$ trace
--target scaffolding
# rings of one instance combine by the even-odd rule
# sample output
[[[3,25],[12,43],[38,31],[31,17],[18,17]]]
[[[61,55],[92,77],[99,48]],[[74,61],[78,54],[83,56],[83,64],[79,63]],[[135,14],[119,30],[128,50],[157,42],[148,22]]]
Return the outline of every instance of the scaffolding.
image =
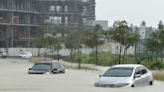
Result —
[[[38,38],[41,34],[45,32],[45,28],[50,27],[49,33],[54,31],[57,32],[64,32],[76,30],[76,32],[78,28],[82,26],[90,26],[91,22],[95,20],[95,0],[0,0],[0,47],[32,47],[34,39]],[[90,23],[89,24],[85,24],[88,23]]]

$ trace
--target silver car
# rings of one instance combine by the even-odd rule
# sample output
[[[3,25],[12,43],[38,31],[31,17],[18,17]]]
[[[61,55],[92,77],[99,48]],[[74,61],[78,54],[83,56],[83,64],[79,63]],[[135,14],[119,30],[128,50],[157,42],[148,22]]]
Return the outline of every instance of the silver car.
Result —
[[[50,73],[54,74],[59,73],[65,73],[65,68],[64,67],[60,62],[56,61],[48,61],[50,62],[45,61],[42,61],[35,63],[32,67],[31,69],[30,67],[28,73],[31,74],[43,74]]]
[[[121,65],[117,65],[113,66],[106,71],[102,76],[101,74],[99,79],[95,84],[96,87],[131,87],[147,85],[153,85],[153,78],[152,74],[147,68],[142,65],[134,64],[119,64]]]

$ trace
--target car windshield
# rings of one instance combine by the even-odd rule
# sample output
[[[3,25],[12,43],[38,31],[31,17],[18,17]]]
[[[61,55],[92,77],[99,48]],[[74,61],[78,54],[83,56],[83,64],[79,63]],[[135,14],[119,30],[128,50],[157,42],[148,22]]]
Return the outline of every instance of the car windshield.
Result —
[[[34,66],[32,68],[32,70],[50,70],[51,68],[51,63],[38,63],[34,64]]]
[[[133,69],[132,67],[113,67],[115,68],[111,68],[106,71],[103,76],[106,77],[130,77],[132,75]]]

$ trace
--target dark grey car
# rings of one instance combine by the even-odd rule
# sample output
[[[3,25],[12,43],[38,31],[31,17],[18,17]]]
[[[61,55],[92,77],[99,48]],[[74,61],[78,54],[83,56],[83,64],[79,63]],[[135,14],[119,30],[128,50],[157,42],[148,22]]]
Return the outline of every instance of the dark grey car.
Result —
[[[64,67],[60,62],[56,61],[47,62],[45,61],[42,61],[35,63],[32,67],[31,69],[30,67],[28,73],[31,74],[41,74],[50,73],[54,74],[59,73],[65,73],[65,68]]]

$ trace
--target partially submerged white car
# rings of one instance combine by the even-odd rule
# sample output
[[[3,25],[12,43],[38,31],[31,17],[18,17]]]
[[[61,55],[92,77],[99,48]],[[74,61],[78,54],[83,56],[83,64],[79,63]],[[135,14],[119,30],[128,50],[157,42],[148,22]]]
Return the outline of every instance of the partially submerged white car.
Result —
[[[102,76],[101,74],[99,79],[95,84],[96,87],[132,87],[148,85],[153,85],[153,76],[152,74],[145,66],[137,64],[119,64],[121,65],[117,65],[113,66],[106,71]]]

